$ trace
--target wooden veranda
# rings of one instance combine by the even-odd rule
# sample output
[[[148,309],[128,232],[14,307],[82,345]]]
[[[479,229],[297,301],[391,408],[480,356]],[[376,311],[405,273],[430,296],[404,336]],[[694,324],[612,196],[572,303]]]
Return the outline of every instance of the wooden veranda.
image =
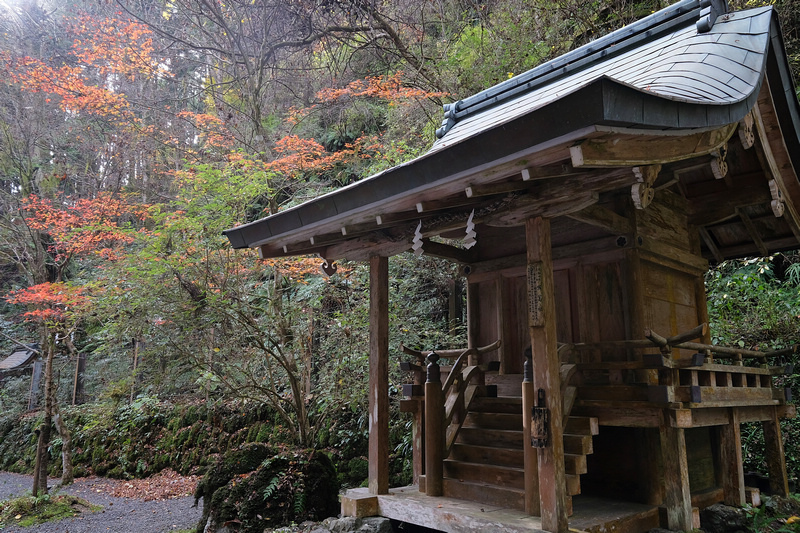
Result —
[[[470,516],[510,514],[520,530],[563,532],[570,528],[639,532],[658,525],[687,531],[697,524],[698,511],[715,502],[744,505],[748,493],[742,471],[740,424],[753,421],[763,424],[772,492],[785,494],[788,486],[779,421],[796,413],[778,377],[787,371],[778,354],[711,346],[703,278],[710,262],[800,247],[800,113],[776,15],[769,7],[728,14],[724,1],[683,0],[640,21],[497,86],[447,106],[436,144],[422,157],[293,208],[226,232],[234,248],[257,247],[263,258],[316,253],[328,264],[341,258],[370,261],[369,488],[343,496],[345,514],[380,514],[449,531],[485,531]],[[401,408],[414,416],[414,487],[389,489],[389,257],[411,249],[459,263],[466,279],[468,347],[454,351],[408,350],[401,360],[410,377]]]

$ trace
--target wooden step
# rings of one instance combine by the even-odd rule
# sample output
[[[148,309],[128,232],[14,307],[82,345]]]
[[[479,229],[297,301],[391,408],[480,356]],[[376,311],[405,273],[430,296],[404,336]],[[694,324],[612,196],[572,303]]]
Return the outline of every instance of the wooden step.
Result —
[[[455,442],[462,444],[466,444],[480,446],[487,446],[501,448],[522,449],[523,443],[522,431],[493,429],[489,429],[470,427],[462,427]]]
[[[496,398],[480,397],[474,399],[470,407],[470,411],[475,412],[507,413],[512,414],[517,414],[521,416],[522,408],[521,398],[511,397],[500,397]]]
[[[565,454],[565,473],[571,475],[578,475],[587,473],[588,470],[586,456],[582,455]]]
[[[571,416],[567,418],[567,423],[564,429],[564,434],[591,435],[597,435],[599,432],[599,423],[597,417],[585,417]]]
[[[593,453],[592,435],[586,435],[564,434],[564,450],[565,454],[578,455],[585,455]]]
[[[497,465],[504,466],[519,467],[524,464],[524,455],[521,447],[517,449],[497,447],[462,444],[456,443],[453,447],[449,458],[463,462]]]
[[[443,462],[444,477],[456,480],[477,483],[483,483],[491,485],[524,490],[524,468],[520,468],[463,462],[448,459]]]
[[[566,477],[566,481],[567,495],[572,496],[578,495],[581,493],[580,480],[580,476],[576,475],[569,475],[569,474],[564,477]]]
[[[520,510],[524,510],[524,490],[505,487],[498,487],[493,485],[448,479],[443,480],[444,495],[448,497],[472,501],[498,507],[509,508]]]
[[[522,417],[521,413],[512,414],[510,413],[500,413],[478,412],[471,411],[467,414],[462,427],[471,427],[489,429],[511,430],[522,431]]]

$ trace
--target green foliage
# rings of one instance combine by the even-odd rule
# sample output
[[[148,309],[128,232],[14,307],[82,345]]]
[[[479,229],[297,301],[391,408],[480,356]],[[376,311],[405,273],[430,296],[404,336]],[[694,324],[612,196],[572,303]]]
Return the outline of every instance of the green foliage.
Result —
[[[707,296],[712,343],[749,349],[770,351],[790,347],[798,343],[797,333],[800,329],[800,258],[795,252],[767,257],[723,262],[706,275]],[[742,424],[742,439],[744,467],[746,471],[766,472],[763,431],[760,424]],[[790,358],[776,358],[765,363],[775,366],[795,365],[792,375],[775,376],[775,386],[789,387],[794,398],[800,397],[800,359],[795,355]],[[797,480],[800,476],[800,456],[796,447],[785,445],[787,469],[790,479]],[[796,418],[780,422],[785,443],[797,442],[800,435],[800,421]]]
[[[215,523],[220,524],[232,520],[240,521],[240,531],[245,532],[261,533],[266,526],[273,527],[310,520],[318,520],[338,513],[338,486],[334,467],[327,456],[321,452],[309,450],[284,451],[255,462],[256,456],[260,456],[267,450],[255,448],[251,445],[248,449],[236,450],[221,457],[199,484],[196,499],[203,498],[203,516],[198,527],[201,531],[209,518]]]
[[[800,495],[792,494],[787,497],[771,496],[763,496],[762,506],[758,507],[747,506],[746,510],[751,524],[751,529],[760,533],[800,533]]]
[[[96,512],[102,510],[101,506],[93,505],[81,498],[70,495],[42,494],[36,497],[26,496],[0,501],[0,530],[5,526],[16,526],[27,527],[46,522],[59,520],[88,512]]]

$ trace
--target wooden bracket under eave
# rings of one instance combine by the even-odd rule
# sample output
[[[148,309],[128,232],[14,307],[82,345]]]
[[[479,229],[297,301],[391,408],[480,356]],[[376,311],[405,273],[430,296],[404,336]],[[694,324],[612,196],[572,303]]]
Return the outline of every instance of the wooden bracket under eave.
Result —
[[[684,136],[673,132],[666,135],[659,135],[654,132],[640,130],[636,131],[611,132],[602,137],[588,139],[570,147],[571,162],[574,168],[600,167],[621,167],[644,166],[670,163],[712,153],[725,144],[736,131],[739,126],[738,122],[715,129],[696,133],[687,132]]]
[[[632,185],[631,190],[631,195],[635,209],[645,209],[653,200],[655,191],[653,186],[661,169],[661,164],[656,165],[638,166],[632,168],[633,173],[636,178],[637,182]]]

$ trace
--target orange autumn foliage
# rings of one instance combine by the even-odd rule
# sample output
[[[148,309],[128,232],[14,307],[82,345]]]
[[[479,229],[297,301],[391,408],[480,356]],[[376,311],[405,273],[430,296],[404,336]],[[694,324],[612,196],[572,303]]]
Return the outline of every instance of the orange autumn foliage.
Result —
[[[206,145],[213,148],[228,149],[232,148],[234,144],[233,137],[230,132],[221,119],[213,115],[206,113],[197,113],[189,111],[181,111],[177,116],[192,123],[201,133],[201,137],[205,140]]]
[[[80,198],[72,200],[63,207],[56,206],[49,200],[32,195],[23,200],[22,206],[27,215],[25,220],[32,229],[48,233],[53,241],[47,248],[57,262],[64,262],[74,255],[90,252],[95,252],[108,259],[116,257],[114,245],[133,242],[133,235],[120,224],[121,219],[126,216],[142,220],[147,216],[146,207],[131,204],[104,191],[95,198]]]
[[[156,59],[151,30],[146,25],[132,21],[110,18],[106,18],[99,20],[86,14],[69,20],[68,30],[75,36],[72,48],[72,52],[84,65],[95,68],[102,77],[110,73],[123,75],[132,81],[138,72],[150,77],[170,76],[167,66]]]
[[[85,294],[85,288],[80,286],[73,286],[61,282],[57,283],[46,282],[23,289],[13,291],[5,298],[9,303],[28,306],[33,308],[23,314],[26,320],[38,322],[63,322],[73,315],[80,312],[88,301]]]
[[[83,112],[133,121],[128,104],[124,97],[107,89],[88,83],[81,68],[68,66],[52,67],[37,59],[29,57],[12,58],[5,52],[0,54],[0,58],[10,79],[24,91],[36,93],[48,93],[59,98],[59,105],[62,110],[77,113]]]

